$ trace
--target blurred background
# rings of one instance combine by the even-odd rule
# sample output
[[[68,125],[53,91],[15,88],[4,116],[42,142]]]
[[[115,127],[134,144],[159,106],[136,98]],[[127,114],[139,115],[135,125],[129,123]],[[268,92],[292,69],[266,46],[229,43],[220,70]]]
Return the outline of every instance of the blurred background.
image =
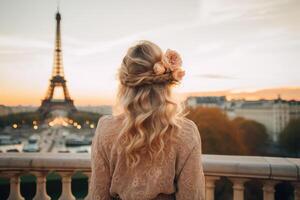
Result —
[[[34,0],[21,1],[15,0],[0,0],[0,152],[49,153],[89,153],[91,143],[99,118],[104,115],[118,114],[119,110],[116,104],[116,95],[118,84],[116,74],[126,50],[138,40],[149,40],[159,45],[164,52],[167,48],[176,50],[181,54],[186,75],[181,84],[174,89],[174,95],[179,103],[184,104],[189,112],[187,116],[197,124],[202,140],[204,154],[288,157],[300,157],[300,31],[300,0],[247,0],[243,1],[231,0],[154,0],[150,1],[138,0],[117,1],[81,0],[42,1]],[[224,181],[219,184],[217,198],[229,199],[228,184]],[[22,190],[30,200],[31,189],[25,189],[26,183]],[[0,184],[0,190],[9,186],[4,179]],[[30,185],[35,181],[28,177],[23,180]],[[284,184],[282,191],[288,193],[292,190]],[[262,199],[262,194],[254,197],[248,196],[248,199]],[[53,175],[50,180],[57,181],[57,177]],[[84,196],[85,192],[78,194]]]

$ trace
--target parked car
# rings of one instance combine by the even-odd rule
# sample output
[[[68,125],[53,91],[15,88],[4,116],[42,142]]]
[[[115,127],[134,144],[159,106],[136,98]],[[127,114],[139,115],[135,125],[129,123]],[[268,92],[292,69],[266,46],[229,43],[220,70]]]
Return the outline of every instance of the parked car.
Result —
[[[29,143],[23,147],[23,152],[39,152],[40,151],[40,147],[38,143]]]
[[[31,135],[28,140],[29,143],[38,143],[40,139],[40,136],[36,134],[32,135]]]
[[[10,149],[6,150],[6,152],[19,152],[19,150],[17,149]]]

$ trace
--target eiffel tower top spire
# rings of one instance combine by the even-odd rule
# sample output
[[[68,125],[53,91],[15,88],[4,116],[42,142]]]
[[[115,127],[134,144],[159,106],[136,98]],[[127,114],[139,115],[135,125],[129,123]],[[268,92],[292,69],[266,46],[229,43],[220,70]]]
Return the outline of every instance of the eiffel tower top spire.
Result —
[[[57,12],[59,12],[60,1],[58,0],[57,1]]]
[[[56,19],[56,36],[55,41],[54,58],[54,64],[52,73],[52,77],[59,76],[64,76],[63,62],[62,57],[61,39],[61,31],[60,26],[61,16],[59,12],[59,7],[57,8]]]

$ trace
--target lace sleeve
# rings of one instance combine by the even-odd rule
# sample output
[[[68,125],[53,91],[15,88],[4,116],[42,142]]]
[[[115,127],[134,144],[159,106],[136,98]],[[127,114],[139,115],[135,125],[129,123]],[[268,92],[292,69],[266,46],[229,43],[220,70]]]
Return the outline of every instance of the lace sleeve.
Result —
[[[95,135],[92,142],[91,151],[91,174],[89,190],[90,195],[90,199],[95,200],[110,200],[111,198],[109,192],[111,179],[110,181],[109,167],[108,162],[105,157],[105,154],[103,150],[103,146],[101,145],[100,136],[99,138],[101,125],[104,118],[105,117],[103,117],[99,119],[95,133]]]
[[[185,199],[194,200],[204,200],[205,198],[205,180],[202,163],[202,156],[201,141],[200,134],[196,125],[194,123],[194,130],[196,135],[197,133],[198,140],[196,144],[193,148],[186,160],[184,165],[179,175],[177,180],[177,184],[178,190],[176,194],[176,200],[187,200]]]

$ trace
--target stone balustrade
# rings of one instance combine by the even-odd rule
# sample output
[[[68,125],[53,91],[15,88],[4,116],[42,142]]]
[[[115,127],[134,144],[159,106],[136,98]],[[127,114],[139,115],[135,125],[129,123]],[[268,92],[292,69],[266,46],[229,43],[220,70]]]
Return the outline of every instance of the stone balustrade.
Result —
[[[244,195],[245,183],[251,180],[259,180],[262,184],[263,200],[274,200],[275,186],[282,182],[289,182],[293,187],[295,200],[300,200],[300,159],[290,158],[261,157],[251,156],[235,156],[213,155],[203,155],[203,159],[204,171],[206,179],[206,200],[214,200],[215,184],[222,177],[226,177],[232,184],[233,196],[233,200],[244,200]],[[20,193],[20,176],[28,173],[36,175],[36,193],[34,199],[50,199],[46,191],[46,176],[51,172],[55,171],[61,176],[62,184],[62,193],[59,200],[70,200],[75,199],[71,190],[71,180],[73,173],[80,172],[90,177],[90,154],[50,153],[0,153],[0,177],[10,178],[10,191],[8,199],[13,200],[19,200],[24,199]],[[86,199],[89,199],[88,194]]]

